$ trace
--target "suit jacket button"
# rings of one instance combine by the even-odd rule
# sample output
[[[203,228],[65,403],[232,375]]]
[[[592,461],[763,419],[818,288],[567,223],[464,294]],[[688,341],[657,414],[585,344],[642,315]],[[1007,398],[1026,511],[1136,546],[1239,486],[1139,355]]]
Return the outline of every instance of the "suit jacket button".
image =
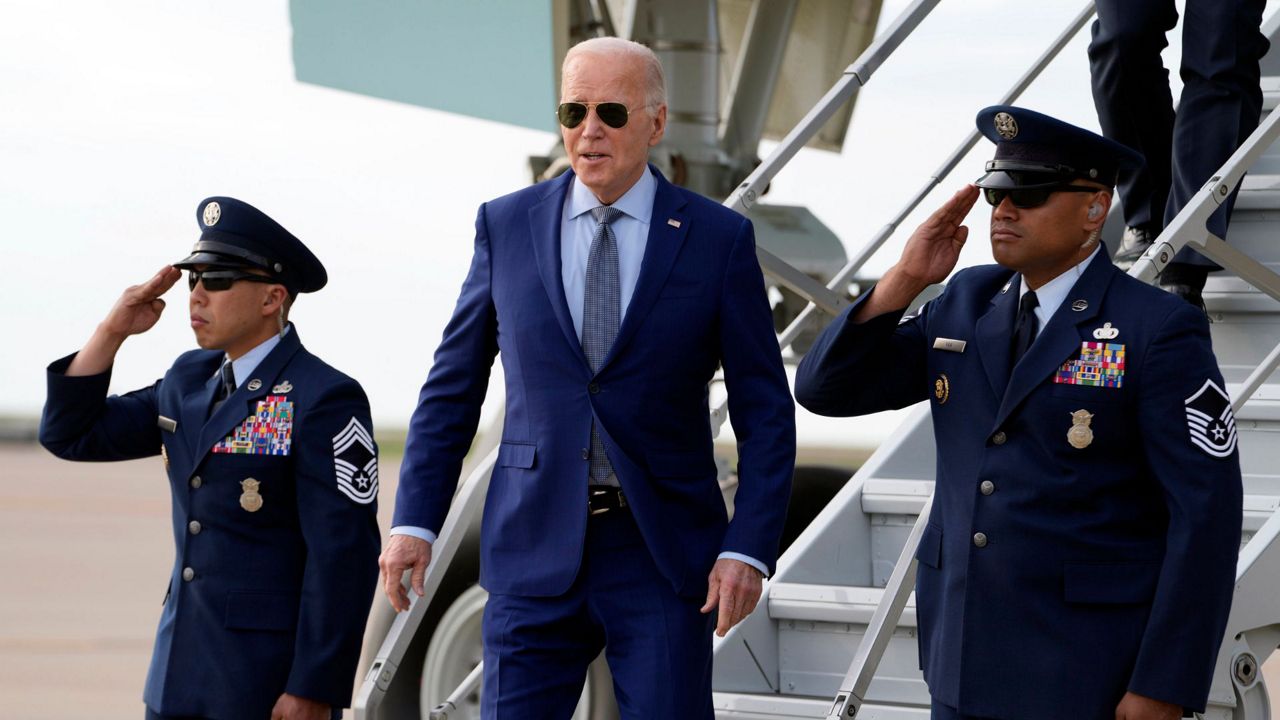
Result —
[[[588,385],[588,389],[591,394],[598,394],[600,391],[600,387],[597,383],[593,382]]]
[[[189,522],[188,527],[190,534],[194,535],[198,535],[202,530],[202,526],[200,522],[192,520],[194,521]]]
[[[989,496],[994,492],[995,488],[994,483],[988,480],[986,481],[982,481],[980,485],[980,492],[985,496]]]
[[[1006,432],[1000,431],[993,435],[991,439],[994,445],[1002,445],[1006,443],[1007,437]]]
[[[182,572],[182,576],[183,580],[189,582],[194,579],[195,575],[195,571],[190,567],[185,567]]]
[[[988,539],[985,533],[979,532],[974,534],[973,539],[974,545],[979,548],[984,548],[988,543]]]
[[[581,457],[584,461],[589,459],[590,456],[588,448],[581,448]]]
[[[202,484],[202,480],[200,476],[195,476],[191,478],[190,483],[191,488],[195,489],[199,489]]]

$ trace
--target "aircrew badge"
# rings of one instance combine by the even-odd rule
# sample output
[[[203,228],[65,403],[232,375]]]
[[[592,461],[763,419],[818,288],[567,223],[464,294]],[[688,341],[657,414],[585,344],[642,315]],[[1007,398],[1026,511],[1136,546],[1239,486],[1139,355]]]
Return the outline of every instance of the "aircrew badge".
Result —
[[[1061,384],[1116,388],[1122,387],[1125,367],[1125,346],[1121,344],[1093,342],[1083,342],[1079,357],[1065,362],[1058,370],[1054,377],[1055,384]]]
[[[257,403],[255,413],[247,418],[230,434],[211,448],[213,453],[223,454],[290,455],[294,415],[293,403],[282,395],[268,395]]]
[[[1229,457],[1236,449],[1238,436],[1229,396],[1210,378],[1202,385],[1198,391],[1184,401],[1191,442],[1213,457],[1224,458]]]
[[[1072,425],[1067,434],[1068,443],[1075,449],[1083,449],[1089,446],[1093,440],[1093,433],[1090,427],[1091,421],[1094,416],[1086,410],[1081,409],[1071,413]]]
[[[245,510],[249,512],[257,512],[263,506],[263,499],[258,491],[260,482],[252,478],[247,478],[240,483],[243,491],[239,499],[240,506]]]
[[[276,385],[272,389],[272,393],[279,394],[285,394],[292,391],[293,387],[290,382],[286,380]]]
[[[1093,330],[1093,337],[1098,340],[1113,340],[1119,335],[1119,328],[1114,328],[1110,322],[1105,322],[1103,327]]]
[[[939,375],[938,379],[934,382],[934,395],[940,405],[946,403],[949,398],[950,389],[948,376],[944,373]]]

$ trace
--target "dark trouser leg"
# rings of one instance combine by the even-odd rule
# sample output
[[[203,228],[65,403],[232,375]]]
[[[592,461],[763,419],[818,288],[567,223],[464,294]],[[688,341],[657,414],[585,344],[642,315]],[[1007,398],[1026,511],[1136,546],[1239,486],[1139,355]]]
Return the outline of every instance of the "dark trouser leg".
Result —
[[[1105,136],[1143,153],[1147,161],[1144,169],[1122,171],[1118,182],[1126,224],[1132,227],[1147,226],[1159,231],[1162,226],[1171,180],[1171,147],[1173,135],[1174,116],[1167,71],[1162,64],[1160,53],[1167,45],[1166,33],[1176,25],[1177,16],[1173,0],[1097,0],[1098,18],[1093,25],[1089,54],[1093,94],[1101,127]]]
[[[678,718],[682,720],[710,720],[714,717],[711,695],[711,636],[715,617],[698,612],[704,598],[678,597],[669,581],[659,573],[629,512],[603,514],[590,520],[588,562],[593,578],[589,611],[605,630],[607,655],[622,720],[650,720],[654,718]]]
[[[1178,110],[1173,140],[1172,188],[1164,216],[1167,224],[1221,166],[1258,125],[1262,102],[1259,61],[1270,45],[1259,31],[1265,0],[1187,0],[1184,23],[1181,74],[1184,86]],[[1225,239],[1229,216],[1235,197],[1234,193],[1209,219],[1208,231]],[[1176,257],[1176,261],[1212,266],[1210,261],[1189,250],[1185,250]]]
[[[565,595],[550,598],[501,595],[490,595],[483,616],[484,674],[481,703],[482,717],[487,720],[566,720],[572,715],[580,696],[588,667],[603,646],[603,636],[586,615],[583,582],[581,577]]]

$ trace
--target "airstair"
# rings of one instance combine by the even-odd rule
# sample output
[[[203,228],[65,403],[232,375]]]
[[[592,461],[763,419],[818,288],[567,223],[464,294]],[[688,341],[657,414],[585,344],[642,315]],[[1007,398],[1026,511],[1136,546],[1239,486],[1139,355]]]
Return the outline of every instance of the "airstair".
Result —
[[[900,720],[928,718],[930,700],[918,666],[914,598],[915,550],[930,508],[935,466],[934,442],[927,403],[920,405],[891,441],[879,449],[781,558],[758,610],[717,645],[714,670],[715,710],[720,719],[849,718]],[[1280,56],[1275,49],[1280,22],[1273,18],[1263,27],[1274,48],[1264,63],[1264,121],[1250,141],[1211,179],[1131,273],[1149,282],[1183,245],[1193,246],[1227,268],[1211,276],[1205,294],[1214,346],[1236,410],[1244,485],[1244,522],[1234,601],[1205,718],[1269,719],[1270,711],[1259,668],[1280,642],[1280,397],[1280,379],[1271,378],[1280,357],[1280,179],[1280,85]],[[1230,247],[1205,232],[1205,220],[1247,171],[1231,223]],[[1090,3],[1005,99],[1010,102],[1092,15]],[[904,32],[928,3],[916,3],[893,30]],[[967,142],[932,180],[944,178],[972,144]],[[742,204],[759,179],[752,177],[729,202]],[[1112,237],[1124,223],[1117,213],[1108,223]],[[756,174],[768,179],[772,157]]]
[[[936,459],[928,406],[922,404],[841,489],[783,554],[755,612],[716,644],[713,682],[716,716],[722,720],[784,720],[795,718],[922,720],[929,716],[929,697],[919,669],[914,600],[915,552],[931,503]],[[1131,273],[1149,281],[1183,245],[1195,247],[1228,269],[1210,277],[1205,294],[1215,349],[1235,405],[1244,480],[1244,522],[1234,604],[1218,662],[1206,718],[1217,720],[1263,720],[1271,716],[1260,668],[1280,642],[1280,454],[1280,380],[1271,377],[1280,361],[1280,162],[1280,49],[1280,18],[1271,17],[1262,28],[1274,47],[1264,62],[1264,121],[1255,134],[1194,199]],[[432,623],[430,600],[450,584],[450,567],[472,543],[497,451],[482,457],[461,485],[436,545],[425,583],[426,597],[395,617],[356,696],[356,718],[406,718],[405,681],[424,674],[412,659],[420,650],[419,628]],[[810,303],[778,337],[784,349],[808,336],[849,302],[843,289],[980,140],[972,130],[911,199],[841,269],[820,282],[762,247],[759,261],[771,281]],[[915,0],[859,57],[814,108],[725,202],[750,217],[773,176],[854,96],[940,1]],[[974,106],[1014,102],[1093,17],[1092,2],[1086,4],[1004,97],[975,99]],[[434,713],[423,707],[421,717],[463,717],[463,698],[474,697],[480,681],[479,667],[456,668],[456,688]],[[1231,223],[1231,246],[1206,235],[1204,221],[1247,171]],[[1115,215],[1104,233],[1114,249],[1123,221]],[[718,426],[727,418],[724,404],[712,409],[712,424]],[[781,12],[777,6],[766,1],[754,3],[761,12]],[[590,718],[611,717],[591,703]]]

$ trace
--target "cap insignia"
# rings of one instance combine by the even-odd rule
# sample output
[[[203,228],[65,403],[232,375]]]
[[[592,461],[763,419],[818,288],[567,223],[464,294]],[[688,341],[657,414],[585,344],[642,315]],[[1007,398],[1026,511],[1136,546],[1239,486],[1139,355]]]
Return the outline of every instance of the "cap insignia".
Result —
[[[218,202],[212,201],[205,206],[203,213],[203,222],[208,228],[216,225],[220,218],[221,214],[221,209]]]
[[[1011,114],[1004,112],[998,112],[994,118],[994,123],[996,130],[1000,137],[1006,140],[1012,140],[1018,135],[1019,129],[1016,121]]]

